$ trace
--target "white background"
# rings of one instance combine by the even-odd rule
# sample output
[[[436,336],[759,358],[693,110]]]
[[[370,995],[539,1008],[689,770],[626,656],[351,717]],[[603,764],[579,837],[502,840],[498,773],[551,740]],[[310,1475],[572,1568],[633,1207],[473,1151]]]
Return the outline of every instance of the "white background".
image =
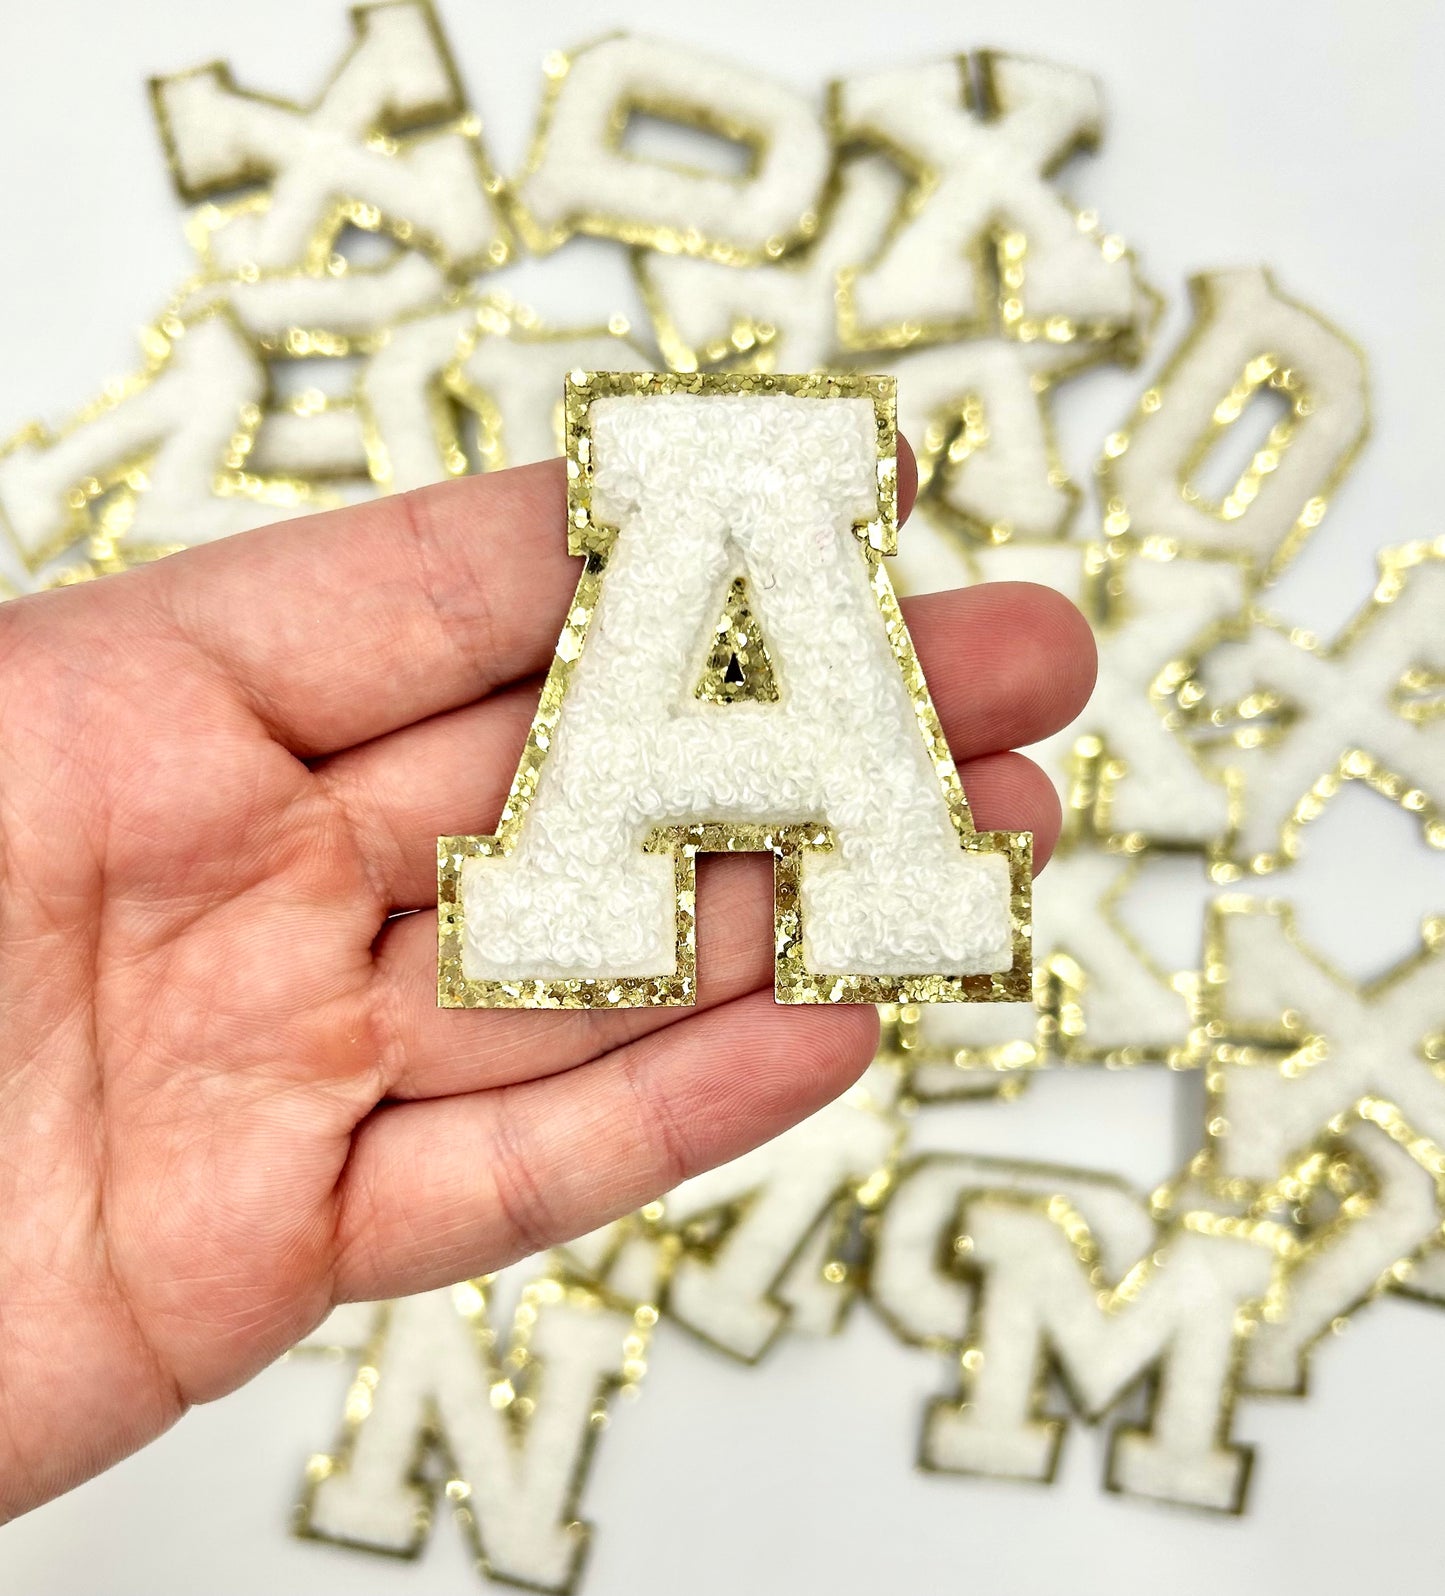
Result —
[[[1374,361],[1376,436],[1315,541],[1275,598],[1288,615],[1328,633],[1368,592],[1376,546],[1439,533],[1438,365],[1445,348],[1438,162],[1445,130],[1445,8],[1424,0],[1162,5],[1145,0],[1021,0],[991,13],[945,0],[901,6],[740,0],[710,7],[440,0],[446,26],[501,169],[521,161],[539,90],[541,55],[622,25],[739,54],[812,91],[831,75],[988,45],[1055,57],[1099,73],[1111,108],[1104,151],[1071,167],[1066,186],[1139,249],[1145,273],[1172,302],[1161,351],[1183,326],[1183,283],[1194,269],[1259,262],[1355,335]],[[1316,1358],[1310,1401],[1242,1404],[1235,1431],[1260,1449],[1249,1516],[1229,1521],[1144,1506],[1102,1492],[1102,1438],[1076,1427],[1053,1490],[924,1477],[910,1467],[924,1400],[949,1384],[943,1360],[895,1346],[863,1309],[836,1343],[784,1343],[761,1370],[743,1370],[664,1330],[641,1401],[624,1409],[603,1439],[584,1509],[598,1527],[585,1592],[985,1592],[1019,1596],[1422,1587],[1437,1559],[1437,1444],[1445,1429],[1445,1315],[1393,1300],[1370,1307]],[[57,420],[136,359],[135,333],[190,265],[144,95],[144,77],[226,55],[244,84],[309,99],[345,44],[341,0],[248,0],[244,7],[187,0],[4,0],[0,47],[0,435],[34,415]],[[443,1516],[420,1563],[402,1564],[289,1540],[284,1526],[305,1457],[334,1438],[345,1373],[311,1362],[282,1364],[236,1395],[191,1417],[145,1453],[0,1534],[0,1589],[25,1593],[456,1593],[476,1586],[459,1536]],[[1015,1105],[936,1112],[917,1124],[918,1140],[1114,1168],[1147,1185],[1169,1173],[1199,1140],[1197,1082],[1147,1072],[1049,1076]],[[1304,931],[1355,976],[1370,976],[1410,948],[1421,913],[1445,908],[1445,861],[1416,847],[1406,819],[1371,795],[1350,791],[1312,832],[1307,863],[1277,885],[1299,900]],[[586,322],[635,302],[613,253],[585,245],[497,282],[558,319]],[[1102,435],[1126,416],[1139,375],[1102,373],[1063,391],[1058,408],[1069,465],[1083,476]],[[1198,870],[1174,867],[1135,906],[1162,957],[1184,966],[1196,958]]]

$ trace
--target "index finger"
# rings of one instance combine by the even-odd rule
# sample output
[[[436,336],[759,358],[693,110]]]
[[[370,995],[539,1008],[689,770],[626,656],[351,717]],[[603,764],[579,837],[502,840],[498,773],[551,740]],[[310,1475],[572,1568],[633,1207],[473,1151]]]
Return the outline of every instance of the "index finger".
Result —
[[[469,702],[544,668],[555,646],[582,564],[567,553],[564,462],[556,460],[457,480],[249,532],[190,549],[90,589],[81,602],[153,606],[230,681],[276,738],[304,759],[336,752]],[[899,438],[900,515],[912,507],[917,468],[909,445]]]

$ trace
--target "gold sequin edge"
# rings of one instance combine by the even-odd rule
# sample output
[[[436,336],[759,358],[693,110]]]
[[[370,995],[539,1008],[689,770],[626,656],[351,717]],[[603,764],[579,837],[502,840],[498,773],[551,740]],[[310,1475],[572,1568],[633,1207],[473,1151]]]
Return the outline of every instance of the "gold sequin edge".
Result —
[[[555,107],[573,63],[587,51],[627,35],[614,30],[568,52],[552,51],[543,59],[544,91],[533,141],[519,176],[505,183],[500,196],[513,228],[527,248],[537,254],[548,254],[579,233],[673,254],[687,254],[742,267],[777,261],[815,236],[819,230],[829,183],[810,208],[801,214],[791,232],[768,239],[760,251],[707,236],[697,228],[652,223],[605,212],[576,211],[557,224],[546,225],[533,216],[518,190],[541,166],[546,154]],[[718,114],[714,109],[665,94],[632,94],[619,98],[613,107],[609,130],[613,149],[618,151],[630,117],[641,112],[744,145],[750,153],[750,164],[755,171],[773,146],[768,134],[745,120]],[[678,163],[652,162],[694,175],[691,169]]]
[[[1076,349],[1079,357],[1055,374],[1061,378],[1104,360],[1132,365],[1141,358],[1164,311],[1165,298],[1138,274],[1136,255],[1117,234],[1105,234],[1093,211],[1075,211],[1078,230],[1094,239],[1107,260],[1126,259],[1144,308],[1141,316],[1127,323],[1080,323],[1062,316],[1039,318],[1028,309],[1026,294],[1028,239],[1019,229],[998,223],[986,229],[967,252],[977,285],[973,315],[937,321],[913,319],[867,328],[858,319],[853,284],[871,262],[843,268],[837,279],[838,333],[843,349],[857,352],[904,349],[977,337],[996,331],[1025,343],[1044,342]],[[942,173],[877,126],[851,123],[842,110],[842,81],[829,84],[827,117],[831,135],[838,147],[874,150],[888,157],[910,180],[897,214],[871,259],[877,259],[908,225],[942,180]],[[962,107],[982,116],[999,99],[995,86],[996,63],[1002,52],[983,50],[956,58]],[[1103,131],[1099,122],[1039,175],[1050,179],[1074,152],[1097,149]],[[976,63],[979,85],[976,91],[971,75]]]
[[[419,13],[436,51],[449,87],[445,99],[414,107],[404,116],[382,115],[362,140],[377,153],[396,155],[440,137],[461,136],[471,147],[479,184],[491,201],[496,233],[490,243],[473,257],[455,258],[434,238],[403,217],[393,216],[369,203],[341,195],[328,206],[301,264],[307,275],[325,275],[337,241],[346,227],[387,235],[405,247],[417,249],[458,279],[505,264],[513,255],[513,241],[505,222],[504,185],[485,149],[480,118],[469,108],[467,94],[432,0],[375,0],[349,8],[352,42],[314,100],[308,103],[239,86],[228,62],[217,59],[183,72],[154,76],[148,80],[149,95],[168,171],[179,199],[198,207],[186,225],[187,238],[200,257],[207,280],[215,280],[214,267],[209,237],[239,215],[266,210],[270,195],[252,193],[217,204],[213,196],[271,181],[276,174],[269,163],[254,160],[207,184],[188,184],[163,93],[166,83],[207,75],[235,96],[305,117],[320,107],[365,41],[370,13],[402,4]]]
[[[1235,389],[1223,400],[1224,418],[1213,419],[1191,451],[1180,473],[1179,492],[1227,526],[1252,500],[1260,479],[1271,468],[1257,456],[1219,505],[1207,505],[1189,482],[1189,472],[1198,468],[1259,387],[1270,383],[1287,395],[1291,413],[1279,426],[1277,453],[1286,448],[1311,404],[1310,393],[1266,349],[1240,373]],[[1104,511],[1104,532],[1111,542],[1127,543],[1147,536],[1149,527],[1135,527],[1130,509],[1118,490],[1114,464],[1129,448],[1134,428],[1167,401],[1172,380],[1222,315],[1210,273],[1200,273],[1188,281],[1195,319],[1155,380],[1141,394],[1131,421],[1108,437],[1096,468]],[[1366,386],[1364,423],[1318,491],[1306,502],[1290,531],[1267,557],[1256,562],[1260,586],[1274,582],[1301,551],[1323,519],[1329,502],[1350,472],[1373,428],[1372,399]],[[1357,354],[1363,371],[1369,371],[1365,355],[1356,341],[1316,309],[1282,291],[1271,270],[1262,273],[1273,295],[1323,326]],[[1216,552],[1215,546],[1208,542],[1174,546],[1202,555]],[[1220,546],[1228,550],[1228,540],[1221,534]]]
[[[695,861],[699,852],[771,852],[774,856],[775,996],[780,1003],[907,1003],[953,1001],[1028,1001],[1031,994],[1032,834],[977,831],[882,557],[896,549],[898,527],[895,387],[892,378],[855,375],[573,373],[566,379],[566,420],[569,502],[569,552],[586,560],[496,834],[483,837],[445,836],[438,839],[439,1004],[444,1007],[535,1008],[614,1008],[693,1004],[696,997]],[[1002,853],[1009,863],[1012,958],[1007,971],[974,975],[817,973],[804,964],[800,882],[803,853],[832,846],[827,828],[816,824],[779,826],[706,823],[657,829],[645,842],[647,850],[674,854],[677,929],[675,973],[669,976],[508,981],[467,979],[462,966],[464,923],[461,874],[467,858],[505,855],[515,847],[560,718],[564,698],[597,606],[616,530],[593,519],[590,408],[595,399],[642,395],[745,393],[811,398],[867,398],[873,403],[878,439],[878,515],[855,527],[873,593],[955,830],[965,852]]]

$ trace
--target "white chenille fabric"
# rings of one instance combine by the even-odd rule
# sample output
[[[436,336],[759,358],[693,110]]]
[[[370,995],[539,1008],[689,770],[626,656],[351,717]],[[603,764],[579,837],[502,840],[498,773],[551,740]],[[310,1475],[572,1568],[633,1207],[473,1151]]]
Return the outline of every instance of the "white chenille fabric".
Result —
[[[899,1125],[887,1111],[896,1092],[896,1077],[885,1067],[875,1065],[857,1086],[786,1135],[732,1163],[688,1181],[664,1199],[665,1220],[673,1226],[746,1197],[752,1200],[713,1258],[684,1254],[672,1274],[667,1304],[670,1315],[709,1340],[748,1360],[760,1356],[780,1330],[815,1315],[825,1321],[837,1295],[820,1273],[794,1267],[801,1242],[825,1240],[832,1203],[882,1169],[899,1140]]]
[[[935,1403],[925,1424],[922,1457],[933,1468],[1021,1479],[1051,1478],[1062,1437],[1063,1421],[1044,1419],[1037,1411],[1040,1362],[1047,1347],[1087,1416],[1102,1416],[1142,1374],[1156,1370],[1156,1395],[1147,1422],[1139,1428],[1119,1427],[1111,1438],[1108,1479],[1128,1494],[1229,1512],[1241,1504],[1249,1467],[1249,1452],[1229,1443],[1228,1414],[1241,1336],[1239,1310],[1261,1300],[1270,1285],[1274,1259],[1268,1246],[1240,1237],[1205,1235],[1182,1229],[1159,1235],[1140,1260],[1151,1272],[1112,1310],[1101,1304],[1098,1285],[1077,1255],[1065,1216],[1018,1192],[984,1193],[965,1205],[963,1225],[969,1264],[984,1275],[970,1338],[979,1355],[965,1365],[963,1401]]]
[[[1400,1264],[1437,1245],[1442,1231],[1436,1174],[1377,1125],[1357,1119],[1344,1139],[1365,1161],[1375,1188],[1362,1209],[1314,1239],[1290,1269],[1278,1311],[1266,1311],[1246,1349],[1242,1382],[1251,1392],[1303,1396],[1313,1344],[1378,1290],[1397,1281]]]
[[[841,163],[838,192],[819,236],[805,249],[780,262],[741,268],[716,261],[650,251],[638,253],[637,264],[663,353],[675,369],[694,370],[722,351],[741,353],[732,343],[735,331],[744,330],[746,354],[756,361],[760,353],[753,341],[761,328],[768,333],[761,356],[770,369],[796,374],[823,369],[837,354],[835,280],[839,268],[872,254],[882,240],[900,202],[905,184],[893,165],[876,156],[857,156]],[[920,303],[931,285],[919,284]]]
[[[475,309],[469,305],[417,316],[392,326],[382,346],[366,361],[358,381],[357,398],[363,413],[373,477],[398,492],[428,485],[447,476],[443,438],[437,424],[437,400],[446,369],[462,351],[464,338],[474,323]]]
[[[1040,1010],[1031,1002],[995,1002],[987,1005],[932,1005],[921,1008],[909,1072],[909,1093],[921,1103],[944,1103],[990,1096],[1000,1085],[995,1071],[1027,1069],[1041,1060],[1044,1050],[1039,1034]],[[1036,890],[1033,920],[1035,967],[1046,956],[1049,945],[1048,921],[1044,918],[1051,895]]]
[[[1222,1069],[1218,1115],[1225,1126],[1213,1143],[1222,1174],[1264,1183],[1319,1138],[1329,1121],[1368,1096],[1393,1105],[1416,1133],[1445,1148],[1445,1085],[1423,1059],[1424,1039],[1445,1029],[1445,950],[1437,946],[1418,962],[1401,967],[1396,978],[1362,989],[1333,973],[1299,939],[1287,906],[1261,901],[1244,912],[1219,913],[1216,933],[1222,940],[1218,962],[1224,972],[1221,1023],[1227,1034],[1239,1026],[1283,1031],[1284,1016],[1296,1015],[1298,1042],[1316,1039],[1306,1055]]]
[[[1161,707],[1150,701],[1149,686],[1165,665],[1188,654],[1202,633],[1241,612],[1247,589],[1246,572],[1228,558],[1159,560],[1137,555],[1125,557],[1115,570],[1121,590],[1095,629],[1099,653],[1098,681],[1088,706],[1071,726],[1029,749],[1065,794],[1076,740],[1092,733],[1102,739],[1111,755],[1124,761],[1128,771],[1113,785],[1110,830],[1202,846],[1224,837],[1229,823],[1228,795],[1223,780],[1211,775],[1187,743],[1166,725]],[[1087,547],[1077,544],[1009,545],[977,554],[976,567],[985,580],[1023,580],[1048,585],[1078,603],[1083,596]]]
[[[672,859],[641,847],[657,826],[692,822],[825,823],[833,830],[833,850],[804,857],[801,888],[804,959],[814,973],[974,973],[1003,971],[1012,965],[1009,871],[1006,856],[963,851],[870,587],[869,567],[852,527],[876,514],[876,441],[871,401],[747,395],[660,395],[598,400],[592,405],[593,511],[619,530],[600,597],[521,836],[509,855],[469,858],[463,865],[464,972],[468,978],[655,977],[675,973],[677,928]],[[710,705],[692,694],[727,586],[744,574],[781,690],[777,704]]]
[[[416,314],[437,302],[446,291],[446,278],[437,265],[416,251],[406,250],[376,266],[352,267],[339,275],[292,271],[204,281],[188,291],[179,301],[178,312],[185,317],[212,305],[223,304],[249,336],[281,355],[296,352],[297,344],[309,349],[311,338],[297,339],[295,334],[325,334],[338,339],[371,339],[392,322]]]
[[[853,77],[836,86],[841,135],[905,152],[911,166],[936,175],[937,181],[876,258],[862,258],[851,292],[860,341],[909,324],[978,325],[993,290],[980,256],[994,228],[1004,225],[1027,237],[1022,300],[1030,317],[1109,325],[1122,331],[1148,318],[1149,303],[1126,254],[1106,248],[1078,225],[1078,218],[1044,174],[1068,152],[1093,136],[1101,119],[1097,81],[1077,69],[1010,56],[989,57],[996,113],[986,118],[966,102],[966,63],[951,59]],[[925,302],[917,297],[922,283],[933,285]]]
[[[1082,1018],[1082,1034],[1071,1038],[1071,1046],[1089,1055],[1129,1053],[1139,1059],[1163,1059],[1183,1045],[1190,1023],[1188,1002],[1125,931],[1111,899],[1127,893],[1138,861],[1094,846],[1065,847],[1057,851],[1036,891],[1034,903],[1034,955],[1036,967],[1062,956],[1084,973],[1082,987],[1068,991]],[[992,1004],[953,1007],[926,1018],[930,1042],[971,1054],[966,1064],[1030,1066],[1041,1058],[1044,1049],[1037,1035],[1039,1014],[1031,1004]],[[959,1090],[959,1066],[945,1062],[922,1064],[915,1073],[915,1087],[923,1097],[948,1097]],[[1185,904],[1181,914],[1198,914]]]
[[[1317,313],[1283,296],[1265,269],[1250,267],[1207,274],[1194,282],[1198,314],[1194,328],[1151,393],[1158,402],[1140,412],[1130,424],[1127,447],[1107,461],[1111,520],[1139,537],[1166,536],[1190,545],[1240,551],[1264,566],[1301,521],[1312,527],[1323,514],[1323,497],[1362,440],[1368,425],[1369,397],[1366,365],[1361,351]],[[1260,474],[1256,492],[1226,516],[1188,487],[1189,462],[1210,432],[1217,408],[1244,377],[1251,362],[1272,355],[1299,380],[1308,399],[1308,411],[1269,470]]]
[[[655,1222],[663,1232],[679,1232],[701,1219],[736,1209],[736,1216],[704,1255],[688,1250],[672,1266],[666,1301],[667,1317],[749,1364],[761,1357],[781,1333],[826,1334],[837,1326],[844,1291],[823,1274],[830,1255],[833,1207],[884,1169],[901,1139],[902,1126],[893,1111],[901,1078],[891,1066],[874,1063],[860,1081],[827,1107],[755,1150],[687,1180],[661,1197]],[[657,1231],[638,1231],[632,1219],[621,1219],[564,1246],[568,1262],[617,1296],[639,1302],[655,1301],[665,1265]]]
[[[367,462],[363,421],[360,412],[350,403],[329,403],[295,408],[276,407],[265,412],[248,459],[249,468],[260,473],[291,476],[366,478]]]
[[[964,520],[977,536],[1047,539],[1063,534],[1075,509],[1077,494],[1055,457],[1045,412],[1047,398],[1037,385],[1059,356],[1051,348],[1003,339],[977,339],[906,353],[889,363],[898,384],[899,427],[920,455],[920,492],[933,485],[941,504]],[[980,406],[985,439],[957,464],[929,455],[931,433],[955,431],[967,404]]]
[[[0,512],[24,556],[35,562],[74,538],[68,494],[87,478],[100,477],[141,459],[148,459],[145,489],[137,495],[135,513],[127,535],[130,542],[201,542],[285,517],[287,506],[214,491],[234,437],[243,430],[266,393],[264,364],[239,331],[225,316],[206,316],[171,338],[169,352],[151,379],[57,435],[23,442],[0,460]]]
[[[688,1250],[672,1266],[666,1300],[667,1316],[737,1358],[751,1363],[763,1355],[782,1331],[824,1335],[836,1327],[844,1292],[826,1277],[834,1205],[884,1169],[901,1139],[901,1126],[893,1111],[900,1077],[893,1067],[875,1063],[852,1089],[781,1136],[724,1165],[695,1176],[661,1198],[654,1223],[674,1233],[706,1217],[737,1209],[736,1216],[704,1255]],[[562,1249],[570,1263],[616,1295],[645,1302],[654,1299],[664,1273],[660,1237],[655,1231],[637,1232],[633,1220],[623,1220],[590,1233]]]
[[[892,1193],[877,1221],[869,1278],[869,1298],[892,1329],[914,1344],[944,1348],[959,1348],[965,1338],[974,1304],[974,1285],[959,1272],[952,1244],[957,1233],[961,1204],[971,1194],[1002,1190],[1048,1197],[1061,1194],[1085,1219],[1100,1248],[1102,1267],[1111,1278],[1121,1277],[1150,1246],[1158,1229],[1135,1195],[1111,1177],[1090,1171],[1048,1167],[968,1154],[931,1153],[910,1161],[899,1173]]]
[[[288,267],[303,262],[339,201],[371,205],[390,224],[404,223],[431,242],[453,263],[480,266],[493,258],[505,235],[486,182],[474,132],[449,128],[380,148],[370,136],[397,125],[434,124],[462,113],[454,78],[425,6],[404,3],[361,7],[353,16],[358,40],[313,110],[298,110],[236,88],[223,68],[214,67],[157,80],[157,102],[182,185],[191,193],[230,188],[264,173],[272,180],[262,203],[207,222],[207,254],[217,269]]]
[[[770,242],[797,235],[805,217],[816,213],[831,162],[831,149],[815,105],[808,98],[755,68],[645,36],[607,38],[573,54],[553,104],[540,161],[520,182],[520,199],[536,225],[556,232],[653,229],[674,233],[691,253],[711,244],[756,257],[766,254]],[[670,103],[746,126],[763,144],[755,173],[739,179],[694,172],[635,157],[617,147],[614,131],[617,108],[632,103],[665,107]]]
[[[673,1272],[667,1304],[672,1315],[692,1329],[745,1358],[757,1357],[791,1317],[789,1306],[770,1299],[774,1287],[787,1275],[800,1241],[825,1223],[832,1204],[846,1188],[860,1184],[885,1164],[898,1138],[898,1127],[870,1102],[866,1083],[797,1128],[784,1143],[778,1141],[719,1171],[687,1183],[664,1200],[668,1223],[684,1224],[691,1217],[753,1193],[755,1199],[714,1259],[684,1255]],[[789,1278],[793,1298],[829,1294],[821,1276]]]
[[[441,1433],[456,1478],[462,1482],[487,1570],[492,1576],[542,1590],[566,1589],[585,1549],[588,1528],[573,1517],[572,1504],[595,1434],[594,1409],[629,1357],[625,1344],[635,1331],[633,1316],[569,1294],[543,1304],[526,1343],[541,1375],[528,1390],[534,1405],[519,1432],[493,1390],[505,1374],[506,1329],[492,1354],[479,1343],[477,1325],[457,1307],[454,1290],[439,1290],[389,1303],[365,1417],[356,1429],[347,1462],[317,1483],[306,1519],[311,1533],[401,1554],[419,1545],[426,1530],[418,1515],[426,1499],[414,1473],[418,1449],[433,1424]]]
[[[1435,1245],[1412,1259],[1409,1265],[1392,1284],[1399,1290],[1413,1298],[1437,1305],[1445,1305],[1445,1229],[1443,1227]]]
[[[1297,807],[1321,778],[1337,773],[1345,754],[1359,749],[1438,806],[1445,806],[1445,717],[1401,713],[1413,700],[1406,690],[1408,673],[1445,671],[1445,558],[1437,553],[1401,571],[1399,595],[1386,605],[1372,601],[1333,645],[1297,640],[1282,623],[1261,615],[1242,640],[1223,642],[1203,659],[1199,674],[1210,702],[1226,708],[1259,691],[1282,697],[1289,711],[1286,722],[1259,747],[1218,744],[1205,755],[1242,782],[1243,814],[1229,850],[1234,857],[1259,869],[1267,868]]]
[[[562,395],[565,376],[571,370],[650,371],[656,363],[626,336],[600,332],[566,333],[559,331],[540,336],[482,332],[456,368],[466,388],[481,397],[483,413],[480,425],[499,464],[513,467],[554,457],[562,453]]]
[[[1226,780],[1165,723],[1160,707],[1150,702],[1149,685],[1168,662],[1189,653],[1200,635],[1241,613],[1249,582],[1242,564],[1227,558],[1159,560],[1131,554],[1116,567],[1119,591],[1097,633],[1099,675],[1089,705],[1068,729],[1029,749],[1067,801],[1076,740],[1093,733],[1128,767],[1113,787],[1110,825],[1118,831],[1204,847],[1227,836],[1231,815]],[[1083,1015],[1082,1050],[1160,1058],[1183,1045],[1190,1024],[1187,1001],[1121,930],[1105,899],[1124,890],[1135,866],[1128,858],[1090,847],[1060,849],[1034,896],[1035,965],[1064,953],[1085,972],[1084,988],[1070,994]],[[895,565],[906,591],[931,591],[982,580],[1028,581],[1051,587],[1077,603],[1085,601],[1086,563],[1098,552],[1081,543],[1015,541],[994,549],[973,544],[926,513],[915,513],[901,533]],[[1026,1066],[1038,1060],[1037,1013],[1031,1004],[990,1004],[929,1016],[930,1042],[974,1055],[970,1062]],[[920,1066],[915,1084],[924,1096],[948,1097],[959,1089],[959,1069],[944,1061]],[[943,347],[900,359],[900,414],[908,405],[908,364],[951,354]],[[966,473],[985,457],[982,453],[963,467]]]

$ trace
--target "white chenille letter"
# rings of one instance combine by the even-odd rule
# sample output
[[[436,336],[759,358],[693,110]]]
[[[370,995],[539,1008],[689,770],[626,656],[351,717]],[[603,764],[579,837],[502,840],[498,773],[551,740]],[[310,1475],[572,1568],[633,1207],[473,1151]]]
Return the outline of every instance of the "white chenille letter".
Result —
[[[1022,837],[975,834],[921,686],[883,565],[854,532],[859,523],[880,526],[880,464],[876,405],[888,384],[815,398],[819,381],[797,378],[794,391],[737,391],[765,379],[665,379],[613,377],[611,398],[588,395],[573,484],[573,525],[616,530],[607,553],[590,557],[528,746],[497,838],[442,840],[443,914],[443,1001],[448,1001],[447,937],[454,938],[464,981],[489,983],[485,993],[452,992],[451,1000],[501,1006],[693,1001],[684,960],[692,952],[689,826],[695,848],[770,848],[776,854],[780,999],[795,1001],[880,1000],[879,980],[927,985],[933,997],[995,996],[1004,973],[1027,995],[1027,972],[1017,955],[1009,851],[1021,862]],[[717,703],[695,693],[730,585],[742,576],[778,683],[776,700]],[[785,991],[783,942],[802,951]],[[937,977],[984,984],[943,990]]]

